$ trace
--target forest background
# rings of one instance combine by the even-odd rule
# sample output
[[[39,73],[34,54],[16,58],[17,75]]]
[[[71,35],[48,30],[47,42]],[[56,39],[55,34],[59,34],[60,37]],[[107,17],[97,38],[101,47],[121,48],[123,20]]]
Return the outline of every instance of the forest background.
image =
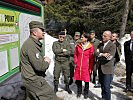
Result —
[[[65,28],[68,30],[68,34],[70,34],[73,36],[75,31],[86,32],[90,32],[91,30],[95,30],[97,34],[98,37],[100,37],[103,31],[108,30],[119,33],[119,36],[120,38],[124,36],[124,34],[129,33],[133,30],[133,0],[57,0],[53,3],[47,4],[45,4],[44,9],[44,15],[45,23],[47,31],[51,34],[55,34],[56,35],[57,33]]]

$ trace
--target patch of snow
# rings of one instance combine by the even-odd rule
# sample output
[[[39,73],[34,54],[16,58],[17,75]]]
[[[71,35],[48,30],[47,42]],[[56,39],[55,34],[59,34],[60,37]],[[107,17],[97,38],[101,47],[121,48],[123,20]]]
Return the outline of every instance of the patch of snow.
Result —
[[[119,40],[119,41],[121,45],[121,50],[122,54],[120,58],[120,63],[124,65],[125,67],[125,60],[124,49],[124,45],[125,41],[127,41],[131,39],[130,36],[130,34],[124,34],[126,35]]]

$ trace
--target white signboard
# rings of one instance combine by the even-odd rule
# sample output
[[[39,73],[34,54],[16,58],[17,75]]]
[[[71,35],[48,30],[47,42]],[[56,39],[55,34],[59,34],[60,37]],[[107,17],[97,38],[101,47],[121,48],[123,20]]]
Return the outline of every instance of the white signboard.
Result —
[[[29,37],[30,33],[29,28],[29,23],[32,21],[42,21],[42,18],[41,17],[32,15],[21,13],[19,17],[19,22],[20,36],[20,47],[21,47],[25,40]]]
[[[3,51],[1,52],[0,53],[0,76],[1,76],[6,73],[8,72],[8,62],[7,55],[7,51]]]

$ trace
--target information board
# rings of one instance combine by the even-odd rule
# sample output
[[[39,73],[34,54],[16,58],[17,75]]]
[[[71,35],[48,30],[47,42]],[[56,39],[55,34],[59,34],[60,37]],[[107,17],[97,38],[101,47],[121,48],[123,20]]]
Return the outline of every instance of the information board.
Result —
[[[18,5],[12,6],[14,7],[13,9],[5,6],[0,6],[0,83],[2,82],[14,74],[18,72],[19,72],[19,68],[20,54],[20,50],[23,43],[29,36],[30,35],[29,28],[29,23],[34,20],[34,21],[38,21],[43,22],[43,7],[39,4],[37,2],[37,4],[33,1],[30,0],[29,6],[33,6],[33,8],[38,9],[38,15],[33,13],[33,14],[27,12],[29,12],[28,10],[22,11],[20,11],[16,8],[14,8]],[[24,2],[21,2],[27,4],[28,1]],[[19,3],[21,3],[17,0],[15,0]],[[42,11],[40,15],[39,16],[40,11]],[[2,2],[6,1],[7,0],[5,0]],[[4,2],[3,5],[5,5]],[[13,5],[12,2],[11,4]],[[0,1],[1,2],[3,1]],[[38,6],[35,6],[36,5]]]

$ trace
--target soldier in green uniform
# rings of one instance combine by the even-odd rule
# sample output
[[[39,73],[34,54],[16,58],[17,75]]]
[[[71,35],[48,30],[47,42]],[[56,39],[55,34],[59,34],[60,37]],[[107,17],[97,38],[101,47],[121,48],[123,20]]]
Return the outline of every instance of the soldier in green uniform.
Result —
[[[71,48],[69,43],[66,41],[65,40],[65,32],[63,31],[59,33],[59,40],[54,42],[52,48],[53,51],[55,55],[55,60],[54,73],[53,71],[54,77],[54,88],[55,94],[58,90],[58,88],[60,73],[62,72],[64,76],[64,82],[66,85],[66,90],[70,95],[72,92],[69,88],[69,82],[70,72],[69,61],[71,52]]]
[[[45,76],[45,72],[48,68],[51,61],[49,58],[50,57],[45,57],[41,55],[42,49],[42,44],[39,40],[43,39],[44,37],[44,28],[42,23],[37,21],[32,21],[29,23],[30,31],[30,35],[28,39],[26,40],[22,46],[20,56],[20,64],[22,79],[23,82],[25,87],[26,87],[26,100],[57,100],[56,94],[55,94],[53,90],[49,85],[44,78]]]
[[[100,42],[99,40],[95,38],[95,31],[94,30],[90,31],[91,44],[92,42],[94,46],[94,48],[95,62],[95,63],[93,67],[93,78],[92,82],[96,85],[93,87],[99,87],[100,84],[99,84],[97,72],[98,70],[97,66],[98,67],[96,63],[97,63],[97,58],[95,54],[96,54],[96,51],[98,46]],[[97,83],[95,82],[98,81]]]
[[[75,65],[74,62],[74,52],[76,45],[77,44],[81,42],[80,39],[80,32],[75,32],[74,38],[73,42],[71,39],[70,45],[72,50],[70,58],[70,79],[69,84],[70,86],[73,82],[74,70]]]
[[[81,36],[80,32],[75,32],[74,39],[75,45],[79,43],[81,43],[80,34]]]
[[[71,35],[67,34],[67,30],[65,29],[64,28],[65,36],[65,40],[69,42],[70,43],[74,42],[73,41],[73,39]]]

